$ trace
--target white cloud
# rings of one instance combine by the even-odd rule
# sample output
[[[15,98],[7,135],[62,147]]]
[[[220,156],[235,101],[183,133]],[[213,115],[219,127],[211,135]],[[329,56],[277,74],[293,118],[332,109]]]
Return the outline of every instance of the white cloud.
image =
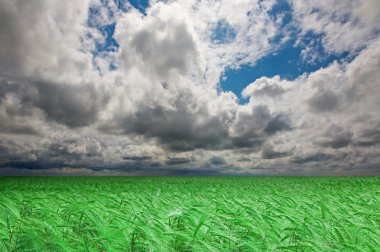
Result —
[[[323,41],[326,51],[336,53],[340,53],[346,51],[353,53],[367,45],[370,40],[374,39],[378,36],[380,20],[380,2],[377,0],[349,0],[345,1],[333,0],[313,0],[311,1],[291,1],[294,10],[293,14],[296,21],[300,26],[302,33],[312,32],[323,35]]]

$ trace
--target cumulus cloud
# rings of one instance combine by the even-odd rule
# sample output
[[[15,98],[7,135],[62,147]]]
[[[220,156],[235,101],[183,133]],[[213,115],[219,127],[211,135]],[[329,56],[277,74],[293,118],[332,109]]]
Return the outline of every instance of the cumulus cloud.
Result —
[[[379,11],[378,1],[288,1],[290,8],[286,15],[292,20],[286,24],[285,17],[272,15],[278,1],[152,1],[143,14],[126,2],[122,10],[116,1],[45,1],[41,0],[21,1],[0,1],[0,137],[0,174],[27,172],[31,174],[126,174],[130,175],[259,174],[378,174],[380,133],[380,108],[379,71],[380,66]],[[279,50],[291,36],[301,45],[309,33],[319,34],[324,53],[335,55],[348,51],[348,58],[290,80],[280,76],[258,78],[244,88],[241,95],[249,100],[243,104],[238,101],[237,94],[221,90],[220,79],[226,69],[237,69],[243,65],[253,66],[262,58]],[[316,63],[313,44],[308,44],[299,56],[306,62]],[[104,49],[110,43],[112,48]]]
[[[74,1],[76,0],[62,2],[57,0],[50,1],[32,0],[27,2],[18,0],[14,1],[1,1],[0,43],[1,47],[0,54],[0,63],[2,75],[13,77],[21,77],[50,79],[59,79],[64,80],[68,78],[73,81],[82,79],[82,73],[91,68],[91,57],[85,53],[86,49],[81,42],[88,29],[86,23],[89,1]]]
[[[242,92],[242,96],[249,97],[253,96],[258,98],[261,97],[270,97],[274,99],[281,96],[282,94],[286,92],[286,81],[281,81],[280,76],[278,76],[278,75],[272,78],[264,77],[262,77],[256,80],[252,83],[247,86]]]

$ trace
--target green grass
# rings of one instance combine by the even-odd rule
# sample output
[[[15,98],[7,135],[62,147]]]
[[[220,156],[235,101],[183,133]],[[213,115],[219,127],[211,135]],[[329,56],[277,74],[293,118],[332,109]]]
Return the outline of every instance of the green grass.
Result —
[[[26,178],[0,178],[0,251],[380,251],[380,177],[374,177],[223,177],[75,177],[28,177]]]

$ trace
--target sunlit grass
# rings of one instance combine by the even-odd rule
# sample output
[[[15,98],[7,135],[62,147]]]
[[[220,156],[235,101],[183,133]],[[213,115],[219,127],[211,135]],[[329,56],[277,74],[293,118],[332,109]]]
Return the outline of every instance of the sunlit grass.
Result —
[[[377,251],[380,247],[380,178],[374,177],[343,178],[289,177],[156,177],[136,178],[114,177],[94,178],[66,177],[30,178],[0,178],[0,251]]]

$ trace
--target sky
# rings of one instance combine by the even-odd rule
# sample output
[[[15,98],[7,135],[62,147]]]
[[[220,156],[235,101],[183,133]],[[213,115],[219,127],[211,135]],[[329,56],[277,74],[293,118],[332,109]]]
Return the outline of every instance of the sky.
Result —
[[[380,175],[380,0],[316,0],[304,1],[282,0],[77,0],[0,0],[0,175],[127,175],[131,176],[192,175]]]

